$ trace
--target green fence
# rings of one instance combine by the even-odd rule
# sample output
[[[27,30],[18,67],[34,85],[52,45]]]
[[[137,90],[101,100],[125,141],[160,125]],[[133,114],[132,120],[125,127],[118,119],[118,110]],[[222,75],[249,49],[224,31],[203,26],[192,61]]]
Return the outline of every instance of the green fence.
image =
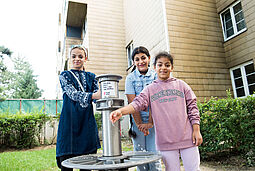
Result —
[[[36,111],[41,111],[47,114],[56,115],[56,114],[61,112],[63,101],[64,100],[59,99],[49,100],[43,99],[39,100],[35,99],[7,99],[7,100],[0,102],[0,112],[4,112],[8,111],[8,113],[18,113],[16,112],[28,113]]]

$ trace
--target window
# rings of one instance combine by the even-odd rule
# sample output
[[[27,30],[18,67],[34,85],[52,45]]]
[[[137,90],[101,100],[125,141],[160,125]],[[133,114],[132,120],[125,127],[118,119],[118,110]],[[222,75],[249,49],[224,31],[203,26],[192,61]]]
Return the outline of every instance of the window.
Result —
[[[255,74],[254,65],[252,61],[251,61],[244,64],[238,66],[231,69],[230,70],[231,77],[234,94],[235,97],[243,97],[254,94],[255,92]]]
[[[67,37],[80,38],[81,38],[82,30],[82,28],[80,27],[67,26],[66,29],[67,29],[66,32]]]
[[[59,25],[61,25],[61,13],[59,13]]]
[[[58,44],[58,52],[61,52],[61,41],[59,41]]]
[[[222,25],[224,40],[226,41],[239,34],[245,31],[246,29],[246,24],[245,22],[243,13],[241,3],[242,2],[238,1],[232,5],[221,13],[220,16]]]
[[[133,46],[133,42],[131,41],[126,48],[128,63],[128,68],[130,68],[131,67],[133,63],[132,61],[132,57],[131,54],[132,56]]]

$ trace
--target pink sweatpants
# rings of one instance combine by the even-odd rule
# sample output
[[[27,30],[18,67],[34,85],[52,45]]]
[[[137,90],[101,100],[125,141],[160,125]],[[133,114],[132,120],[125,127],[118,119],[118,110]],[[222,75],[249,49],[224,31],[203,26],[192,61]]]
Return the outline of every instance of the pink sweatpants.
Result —
[[[166,171],[180,171],[180,153],[181,155],[181,159],[182,159],[185,170],[186,171],[200,171],[199,164],[200,166],[200,157],[198,147],[196,146],[197,147],[192,147],[184,149],[167,151],[160,151],[161,154],[163,159],[164,164],[166,168]]]

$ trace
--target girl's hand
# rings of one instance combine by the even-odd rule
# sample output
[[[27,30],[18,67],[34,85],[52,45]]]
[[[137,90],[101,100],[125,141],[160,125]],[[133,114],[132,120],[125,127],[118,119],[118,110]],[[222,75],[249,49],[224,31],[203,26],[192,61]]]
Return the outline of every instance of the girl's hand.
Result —
[[[97,92],[92,94],[92,99],[100,99],[101,97],[101,92],[97,91]]]
[[[122,116],[122,114],[120,110],[116,110],[110,113],[110,119],[112,123],[114,123],[119,120]]]
[[[200,132],[201,131],[197,132],[193,132],[193,143],[197,146],[201,145],[203,141],[202,136]]]
[[[101,90],[99,88],[97,92],[92,94],[92,99],[101,99]]]
[[[193,127],[193,131],[192,135],[193,143],[197,146],[201,145],[203,141],[202,136],[200,132],[200,126],[198,124],[194,124]]]
[[[153,124],[151,123],[146,123],[144,124],[139,124],[138,127],[139,131],[143,132],[144,133],[144,137],[145,136],[149,135],[149,129],[153,127]]]

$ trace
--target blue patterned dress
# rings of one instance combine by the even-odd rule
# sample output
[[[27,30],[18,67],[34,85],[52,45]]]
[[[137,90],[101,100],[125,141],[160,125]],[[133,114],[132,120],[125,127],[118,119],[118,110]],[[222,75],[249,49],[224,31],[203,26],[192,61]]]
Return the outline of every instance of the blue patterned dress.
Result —
[[[71,70],[76,76],[79,80],[83,86],[85,92],[83,92],[77,81],[73,75],[68,71],[63,71],[59,77],[61,86],[63,93],[63,105],[61,114],[59,122],[57,138],[56,153],[56,157],[68,155],[77,155],[88,154],[96,151],[100,147],[100,143],[99,139],[97,126],[93,111],[92,101],[92,94],[98,90],[97,80],[95,78],[95,74],[88,72],[75,70]]]

